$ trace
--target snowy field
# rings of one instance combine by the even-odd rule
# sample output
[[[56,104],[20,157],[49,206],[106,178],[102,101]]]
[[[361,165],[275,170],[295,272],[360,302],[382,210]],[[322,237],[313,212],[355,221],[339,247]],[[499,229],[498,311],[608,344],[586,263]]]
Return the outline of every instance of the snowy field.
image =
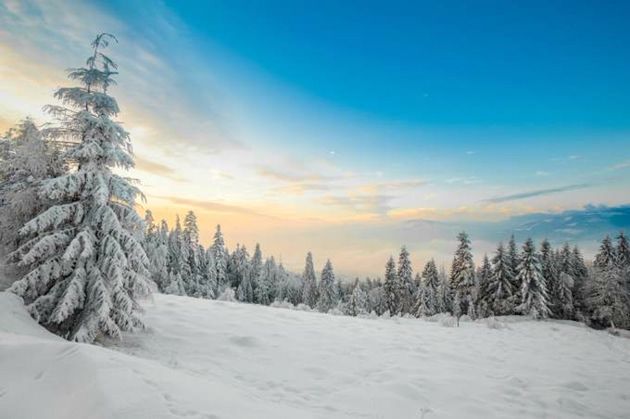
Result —
[[[0,417],[4,419],[39,418],[484,418],[628,418],[630,414],[630,340],[591,330],[575,322],[534,322],[513,318],[503,319],[505,328],[490,328],[486,322],[464,322],[459,329],[432,322],[409,319],[362,319],[157,294],[145,304],[148,332],[128,336],[112,350],[92,345],[68,343],[45,332],[28,317],[16,296],[0,293]]]

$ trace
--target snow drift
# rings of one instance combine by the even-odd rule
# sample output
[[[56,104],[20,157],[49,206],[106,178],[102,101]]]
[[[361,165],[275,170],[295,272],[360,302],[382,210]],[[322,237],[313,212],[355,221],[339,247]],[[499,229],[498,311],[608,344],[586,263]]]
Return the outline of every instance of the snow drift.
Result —
[[[508,317],[496,322],[463,322],[460,328],[444,327],[439,319],[433,322],[410,319],[361,319],[226,302],[162,295],[156,295],[153,301],[145,303],[148,331],[126,336],[121,343],[108,342],[110,348],[66,342],[48,333],[30,319],[17,297],[0,292],[0,418],[8,418],[326,418],[488,418],[492,417],[615,418],[627,417],[630,407],[627,381],[630,376],[630,341],[571,322],[538,322]]]

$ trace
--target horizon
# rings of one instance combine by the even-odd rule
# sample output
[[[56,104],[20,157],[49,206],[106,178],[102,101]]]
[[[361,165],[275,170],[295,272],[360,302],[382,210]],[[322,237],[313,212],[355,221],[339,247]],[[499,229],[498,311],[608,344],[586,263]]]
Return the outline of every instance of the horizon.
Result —
[[[329,3],[264,2],[158,3],[147,9],[139,2],[87,2],[73,6],[57,1],[0,1],[0,133],[28,115],[44,124],[43,105],[55,103],[53,89],[73,84],[66,78],[66,68],[81,65],[90,52],[89,42],[100,30],[114,33],[120,42],[106,51],[119,65],[118,85],[110,90],[121,106],[120,120],[131,134],[137,165],[131,176],[139,178],[147,198],[146,208],[172,225],[175,214],[193,210],[199,218],[202,242],[207,246],[220,223],[230,249],[240,242],[251,250],[258,241],[264,253],[281,259],[289,269],[300,273],[306,253],[312,250],[318,271],[329,258],[340,275],[381,277],[388,257],[407,245],[416,271],[432,256],[439,265],[449,264],[459,230],[469,231],[477,261],[514,233],[519,243],[531,235],[537,244],[546,236],[555,244],[568,241],[579,245],[590,258],[605,234],[615,234],[630,227],[630,137],[630,54],[626,49],[630,36],[625,26],[630,4],[612,3],[601,9],[595,2],[536,2],[528,7],[489,2],[473,6],[456,1],[438,4],[366,3],[362,9]]]

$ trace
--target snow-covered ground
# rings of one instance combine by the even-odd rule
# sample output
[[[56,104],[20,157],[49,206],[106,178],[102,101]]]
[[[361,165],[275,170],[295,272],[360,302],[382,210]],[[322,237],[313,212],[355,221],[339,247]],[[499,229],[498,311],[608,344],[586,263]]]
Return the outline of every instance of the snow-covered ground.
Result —
[[[360,319],[241,304],[159,295],[145,304],[148,332],[128,336],[113,349],[65,342],[40,328],[28,317],[16,296],[0,293],[0,418],[388,418],[627,418],[630,414],[630,340],[592,330],[573,322],[538,322],[505,318],[506,328],[491,328],[484,322],[464,322],[460,328],[444,327],[438,322],[403,319]]]

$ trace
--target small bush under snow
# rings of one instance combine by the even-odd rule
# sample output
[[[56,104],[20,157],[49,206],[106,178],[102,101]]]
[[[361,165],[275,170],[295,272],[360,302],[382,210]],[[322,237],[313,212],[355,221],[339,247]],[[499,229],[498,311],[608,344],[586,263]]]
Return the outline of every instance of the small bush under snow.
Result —
[[[217,300],[222,301],[237,302],[234,289],[230,288],[226,288],[223,292],[217,299]]]

